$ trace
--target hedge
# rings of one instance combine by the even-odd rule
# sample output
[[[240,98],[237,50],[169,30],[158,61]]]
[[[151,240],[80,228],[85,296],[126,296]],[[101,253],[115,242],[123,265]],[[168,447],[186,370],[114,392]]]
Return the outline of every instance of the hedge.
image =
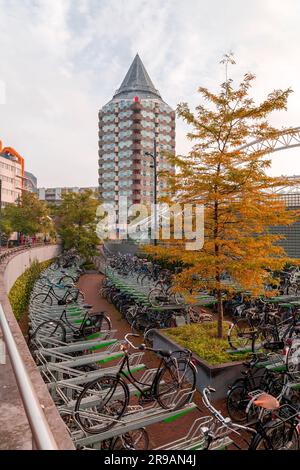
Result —
[[[168,336],[174,341],[180,345],[190,350],[209,363],[213,365],[216,365],[228,362],[240,361],[251,356],[246,353],[238,353],[232,355],[226,351],[230,349],[227,338],[227,332],[229,327],[228,323],[224,322],[224,334],[223,339],[219,339],[216,334],[217,330],[217,322],[206,322],[208,323],[185,325],[180,327],[164,330],[164,334]]]
[[[28,307],[31,293],[35,283],[38,279],[42,271],[46,269],[52,262],[54,260],[50,260],[40,263],[34,261],[31,265],[15,282],[8,295],[11,306],[15,316],[18,322],[22,319],[23,315],[27,312]]]

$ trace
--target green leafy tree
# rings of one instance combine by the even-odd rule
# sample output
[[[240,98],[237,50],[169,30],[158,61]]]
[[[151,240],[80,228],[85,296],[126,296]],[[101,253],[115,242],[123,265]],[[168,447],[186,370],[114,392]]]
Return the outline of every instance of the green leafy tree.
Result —
[[[38,233],[49,234],[53,229],[53,225],[52,220],[49,215],[49,211],[45,203],[39,200],[36,194],[28,192],[23,192],[16,204],[9,204],[1,211],[0,222],[0,227],[2,227],[2,231],[10,234],[13,232],[19,232],[31,236]]]
[[[8,245],[10,236],[12,235],[14,231],[11,220],[7,217],[6,212],[6,208],[3,208],[1,212],[0,219],[0,236],[5,238],[7,242],[7,247]]]
[[[97,221],[96,212],[99,202],[95,197],[93,191],[86,190],[80,193],[66,193],[62,195],[62,203],[55,209],[57,230],[65,249],[75,248],[85,257],[87,262],[91,262],[91,258],[96,254],[96,250],[99,240],[96,234],[96,229]]]

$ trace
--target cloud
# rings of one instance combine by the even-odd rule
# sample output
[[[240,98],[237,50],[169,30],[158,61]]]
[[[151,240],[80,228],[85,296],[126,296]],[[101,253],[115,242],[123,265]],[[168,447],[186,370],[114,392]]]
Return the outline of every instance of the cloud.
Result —
[[[300,67],[297,50],[300,38],[298,23],[300,5],[297,0],[272,0],[246,2],[238,0],[184,0],[68,0],[0,0],[0,17],[1,23],[0,46],[1,53],[0,78],[5,84],[6,104],[0,106],[0,137],[6,145],[14,146],[25,157],[27,169],[38,175],[39,185],[51,186],[72,185],[97,185],[97,150],[98,130],[97,115],[99,108],[109,101],[124,77],[135,54],[139,52],[154,83],[166,101],[174,108],[179,101],[187,101],[193,108],[199,100],[197,89],[200,84],[215,89],[224,77],[224,69],[218,64],[224,52],[233,49],[237,63],[230,72],[236,80],[249,70],[258,76],[253,93],[258,100],[274,89],[292,87],[294,92],[289,102],[289,111],[273,116],[277,125],[300,125],[299,105],[300,89]],[[277,173],[300,174],[300,163],[297,149],[293,151],[283,152],[274,155],[272,172]],[[185,154],[191,146],[185,137],[187,129],[184,123],[177,121],[177,151]]]

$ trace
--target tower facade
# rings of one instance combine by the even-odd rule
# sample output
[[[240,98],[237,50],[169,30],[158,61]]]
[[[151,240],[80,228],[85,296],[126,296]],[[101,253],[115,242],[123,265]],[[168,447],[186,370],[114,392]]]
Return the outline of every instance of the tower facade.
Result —
[[[157,171],[166,170],[174,173],[174,168],[167,160],[163,153],[164,151],[175,153],[175,112],[163,100],[160,94],[153,84],[139,56],[137,54],[120,87],[109,102],[99,111],[99,191],[101,201],[118,204],[119,199],[122,195],[127,197],[128,204],[148,204],[154,202],[154,178],[153,159],[147,152],[153,155],[156,147],[157,163]],[[166,185],[158,176],[157,187],[158,197],[163,194]]]

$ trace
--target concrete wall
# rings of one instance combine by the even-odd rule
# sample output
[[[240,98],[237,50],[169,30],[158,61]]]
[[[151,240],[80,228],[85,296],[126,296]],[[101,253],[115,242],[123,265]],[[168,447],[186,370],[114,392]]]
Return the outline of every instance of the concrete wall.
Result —
[[[41,247],[33,248],[27,251],[16,254],[4,261],[0,266],[0,302],[2,306],[18,349],[45,415],[59,448],[63,450],[75,449],[67,429],[61,418],[44,382],[34,361],[29,351],[24,337],[15,318],[7,295],[10,288],[18,277],[24,272],[35,259],[41,262],[54,257],[59,251],[59,246],[46,245]],[[13,372],[7,356],[7,363],[4,367],[0,365],[0,389],[0,449],[6,449],[10,450],[19,449],[27,449],[31,448],[31,435],[30,430],[18,391]]]
[[[6,292],[8,293],[14,284],[17,278],[23,274],[31,265],[36,259],[39,263],[56,257],[59,253],[60,249],[59,245],[46,245],[41,247],[33,248],[29,249],[23,252],[12,258],[6,266],[4,273],[4,283]]]

